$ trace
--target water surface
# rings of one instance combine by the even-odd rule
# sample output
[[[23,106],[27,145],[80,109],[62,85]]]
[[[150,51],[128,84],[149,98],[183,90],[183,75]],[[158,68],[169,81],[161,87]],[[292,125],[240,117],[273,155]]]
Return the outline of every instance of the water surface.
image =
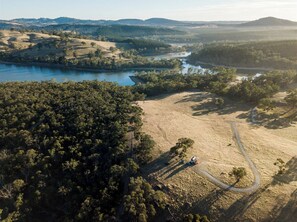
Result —
[[[129,77],[135,75],[136,71],[122,71],[104,72],[86,71],[66,69],[45,67],[34,66],[14,65],[0,64],[0,82],[15,81],[38,81],[55,80],[59,82],[70,81],[98,80],[102,81],[115,82],[123,86],[130,86],[135,84]],[[187,62],[186,58],[192,53],[188,52],[182,52],[180,53],[169,53],[164,55],[154,56],[150,58],[158,60],[177,58],[181,60],[182,64],[182,68],[181,72],[184,74],[198,72],[202,74],[213,67],[201,64],[197,66],[191,65]],[[254,69],[252,69],[250,74],[256,74],[260,72]],[[243,77],[243,78],[247,76],[246,74],[242,75],[238,74],[238,76]],[[244,73],[248,73],[246,69]]]
[[[0,82],[13,81],[38,81],[55,80],[59,82],[69,81],[69,80],[73,81],[96,80],[113,82],[117,82],[120,85],[126,86],[135,84],[129,77],[135,73],[133,71],[115,72],[95,72],[65,69],[34,66],[10,65],[4,64],[0,64]]]

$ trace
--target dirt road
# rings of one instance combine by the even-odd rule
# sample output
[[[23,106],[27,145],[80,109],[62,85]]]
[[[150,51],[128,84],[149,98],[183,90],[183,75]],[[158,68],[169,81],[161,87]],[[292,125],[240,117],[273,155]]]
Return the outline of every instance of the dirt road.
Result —
[[[210,174],[210,173],[205,170],[198,167],[194,168],[193,169],[195,173],[205,176],[207,179],[221,188],[236,192],[245,193],[250,193],[254,192],[259,188],[260,184],[260,175],[257,168],[247,154],[243,144],[242,144],[238,130],[235,122],[231,122],[231,127],[233,132],[234,138],[236,141],[239,149],[242,154],[248,163],[254,175],[254,181],[252,186],[245,188],[236,188],[229,184],[226,184]]]

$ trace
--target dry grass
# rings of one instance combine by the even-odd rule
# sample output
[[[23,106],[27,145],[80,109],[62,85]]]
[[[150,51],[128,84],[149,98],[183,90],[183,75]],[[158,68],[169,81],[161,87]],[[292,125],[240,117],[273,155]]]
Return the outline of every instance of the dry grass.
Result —
[[[45,56],[50,54],[54,54],[58,56],[62,56],[65,55],[65,48],[70,52],[66,56],[67,59],[74,59],[73,52],[75,52],[78,59],[82,59],[87,58],[89,53],[94,53],[98,48],[102,53],[103,57],[108,57],[116,59],[120,59],[121,50],[117,47],[125,47],[125,44],[117,44],[113,42],[109,42],[90,40],[86,39],[70,38],[66,46],[63,45],[57,48],[53,47],[43,47],[41,51],[36,47],[38,43],[46,43],[54,40],[58,40],[61,38],[58,36],[39,33],[31,32],[22,33],[17,31],[0,30],[0,51],[16,51],[16,54],[32,56]],[[93,47],[91,43],[96,43]]]
[[[211,101],[214,95],[201,92],[185,92],[156,98],[138,103],[144,109],[143,130],[154,138],[157,144],[154,161],[147,168],[145,173],[152,182],[159,183],[163,186],[163,190],[169,193],[177,210],[190,211],[196,213],[207,213],[213,221],[293,221],[296,215],[297,165],[297,131],[295,126],[275,130],[249,124],[247,118],[252,107],[226,100],[225,108],[218,110]],[[196,174],[193,169],[172,160],[168,166],[168,152],[180,137],[192,138],[195,142],[193,149],[188,152],[188,160],[193,154],[201,159],[200,167],[206,168],[215,176],[226,182],[234,183],[235,179],[228,175],[234,166],[238,167],[242,166],[248,169],[248,176],[235,186],[242,187],[249,186],[253,182],[253,177],[244,159],[238,150],[232,136],[230,121],[236,121],[244,145],[248,153],[258,168],[261,175],[261,187],[255,194],[239,194],[221,190],[201,176]],[[286,173],[281,176],[275,176],[278,169],[274,164],[277,158],[281,158],[288,163]]]

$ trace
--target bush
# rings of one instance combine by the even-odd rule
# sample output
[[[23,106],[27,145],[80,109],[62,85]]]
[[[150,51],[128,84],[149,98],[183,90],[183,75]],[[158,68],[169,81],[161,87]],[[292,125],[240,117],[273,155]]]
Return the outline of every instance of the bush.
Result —
[[[242,179],[243,177],[247,175],[246,169],[243,167],[238,167],[240,168],[234,167],[231,173],[231,175],[233,175],[236,179],[238,181]]]

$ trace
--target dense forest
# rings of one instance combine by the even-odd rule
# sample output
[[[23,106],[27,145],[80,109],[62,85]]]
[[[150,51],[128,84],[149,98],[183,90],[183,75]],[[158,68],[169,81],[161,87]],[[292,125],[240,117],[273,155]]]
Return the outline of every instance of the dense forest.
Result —
[[[140,54],[158,53],[159,54],[166,53],[172,51],[172,49],[171,45],[158,41],[146,39],[128,39],[121,42],[129,44],[130,47],[135,50]]]
[[[124,221],[146,221],[154,217],[165,205],[165,195],[160,191],[155,191],[139,174],[140,167],[152,158],[150,152],[155,144],[150,137],[140,132],[142,110],[133,104],[133,100],[140,99],[139,94],[132,94],[129,88],[121,87],[114,84],[94,81],[77,83],[32,82],[24,83],[0,83],[0,211],[1,221],[116,221],[120,218]]]
[[[297,41],[291,40],[293,41],[282,41],[260,42],[229,44],[230,43],[222,44],[214,44],[206,45],[203,49],[199,49],[198,51],[193,53],[189,58],[189,62],[196,64],[200,62],[205,62],[219,65],[223,65],[239,67],[259,67],[281,69],[297,69],[297,58],[296,54],[297,46]]]
[[[136,75],[140,83],[134,87],[135,92],[143,93],[149,96],[154,96],[163,93],[169,93],[185,91],[186,90],[197,89],[214,93],[218,95],[225,96],[235,99],[257,104],[263,99],[271,97],[281,89],[286,90],[289,85],[293,83],[297,83],[297,73],[294,71],[273,71],[254,78],[248,78],[236,84],[230,84],[235,81],[236,73],[236,69],[229,69],[218,67],[212,71],[205,73],[197,73],[184,75],[171,71],[165,71],[160,73],[154,72],[143,72]]]

